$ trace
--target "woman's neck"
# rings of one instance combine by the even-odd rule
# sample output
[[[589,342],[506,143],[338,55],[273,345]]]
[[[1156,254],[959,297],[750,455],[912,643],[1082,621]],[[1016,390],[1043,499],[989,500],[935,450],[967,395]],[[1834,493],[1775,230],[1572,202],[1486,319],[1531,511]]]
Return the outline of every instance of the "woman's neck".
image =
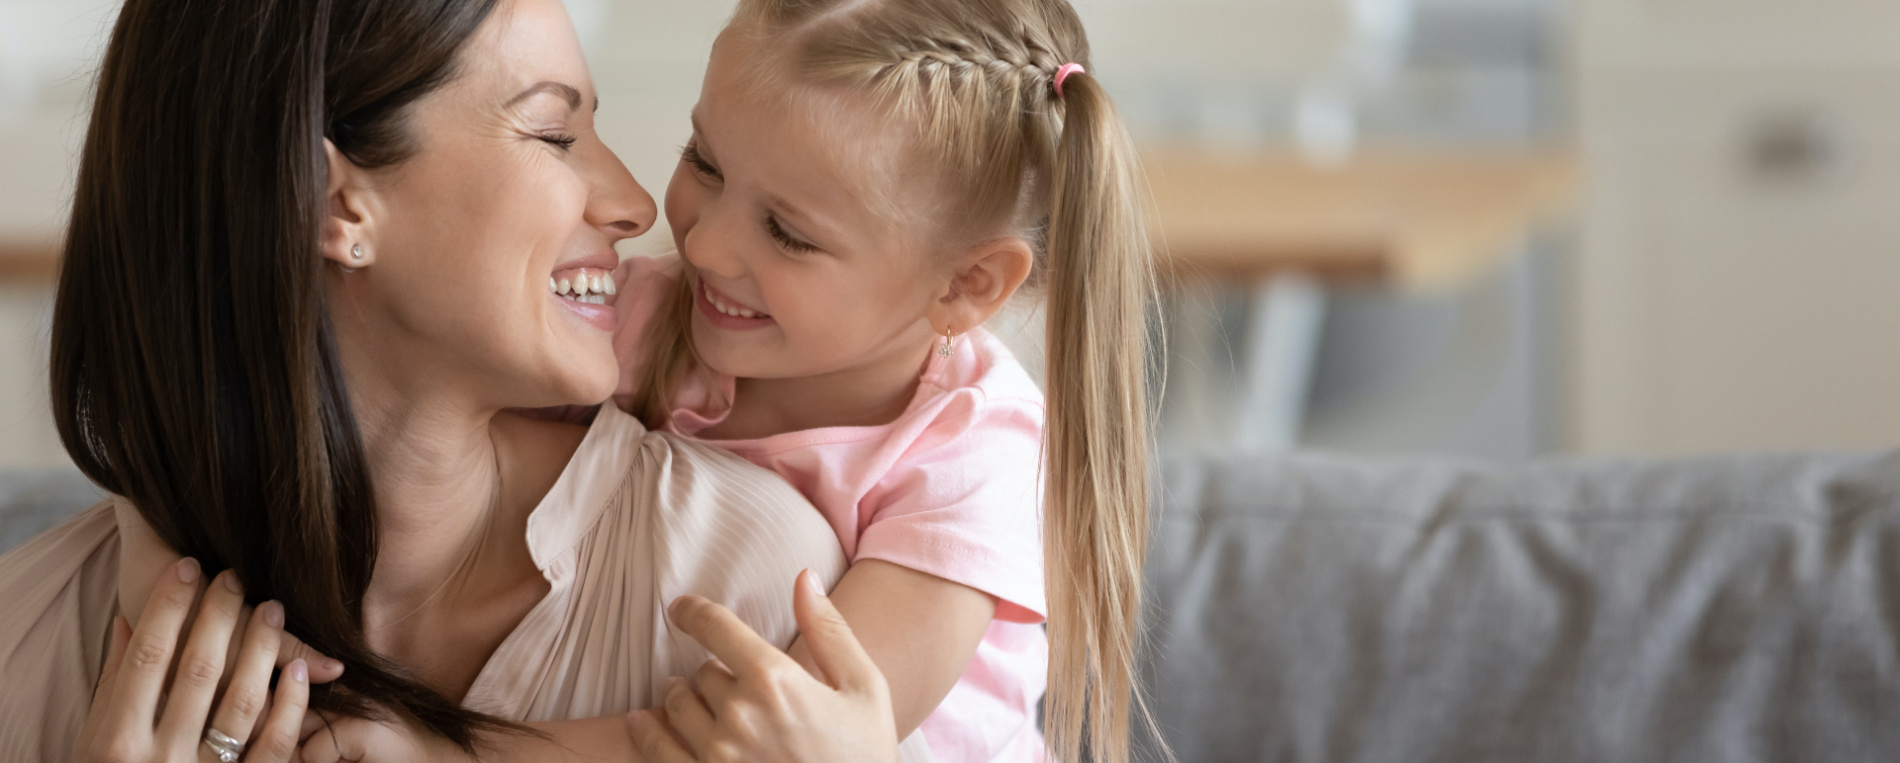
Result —
[[[736,381],[733,405],[726,419],[699,434],[707,439],[754,439],[792,432],[831,427],[886,425],[907,410],[934,346],[900,347],[873,361],[855,367],[821,375],[776,379],[742,378]]]
[[[352,380],[352,394],[374,486],[379,530],[377,562],[361,609],[368,646],[414,672],[422,681],[453,698],[468,692],[493,653],[549,589],[527,543],[527,519],[559,477],[586,434],[584,428],[523,419],[456,398],[443,384],[432,394],[404,395],[377,379]]]
[[[494,526],[509,512],[503,505],[504,472],[491,424],[494,414],[481,412],[443,395],[412,398],[378,389],[372,381],[353,395],[376,498],[379,554],[363,608],[366,631],[389,627],[390,621],[420,607],[454,577],[469,575],[465,562],[492,542]]]

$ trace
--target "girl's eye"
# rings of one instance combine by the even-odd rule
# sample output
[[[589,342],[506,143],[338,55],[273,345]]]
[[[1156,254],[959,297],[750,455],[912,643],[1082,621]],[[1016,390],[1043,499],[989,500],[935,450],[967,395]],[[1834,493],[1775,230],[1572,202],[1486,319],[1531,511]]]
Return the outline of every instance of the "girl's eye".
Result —
[[[765,219],[765,226],[772,239],[782,247],[789,251],[804,253],[817,251],[818,247],[810,243],[795,238],[788,234],[773,216],[768,215]]]
[[[696,141],[687,143],[681,150],[682,160],[700,174],[716,179],[720,177],[720,172],[699,153]]]
[[[556,133],[536,136],[541,140],[560,149],[564,152],[571,151],[572,147],[577,143],[577,138],[572,135]]]

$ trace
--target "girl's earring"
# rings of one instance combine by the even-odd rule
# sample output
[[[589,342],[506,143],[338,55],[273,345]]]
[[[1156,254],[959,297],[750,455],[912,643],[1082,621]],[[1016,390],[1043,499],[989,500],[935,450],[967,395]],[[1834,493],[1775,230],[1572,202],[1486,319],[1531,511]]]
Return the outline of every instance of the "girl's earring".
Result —
[[[359,243],[352,246],[350,254],[353,261],[359,262],[364,259],[365,255],[362,245]],[[357,272],[358,268],[350,267],[341,267],[341,271],[345,274],[352,274]]]
[[[953,342],[958,333],[951,329],[945,334],[943,343],[938,347],[938,356],[945,358],[953,357],[955,349]]]

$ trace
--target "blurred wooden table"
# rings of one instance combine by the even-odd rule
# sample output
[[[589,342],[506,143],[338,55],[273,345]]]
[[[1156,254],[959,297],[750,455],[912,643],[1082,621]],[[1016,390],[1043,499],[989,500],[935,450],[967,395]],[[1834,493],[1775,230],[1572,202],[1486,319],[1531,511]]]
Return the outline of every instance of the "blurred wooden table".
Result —
[[[0,239],[0,283],[51,283],[56,275],[58,258],[56,245],[49,242]]]
[[[1326,286],[1344,283],[1372,284],[1407,291],[1453,288],[1498,266],[1516,253],[1529,233],[1567,212],[1576,188],[1576,162],[1569,153],[1446,151],[1404,153],[1368,151],[1339,166],[1317,166],[1291,154],[1239,154],[1152,147],[1142,153],[1153,195],[1154,239],[1165,279],[1172,282],[1207,280],[1237,284],[1251,293],[1248,339],[1242,360],[1243,397],[1230,417],[1234,427],[1232,446],[1243,451],[1282,450],[1297,445],[1324,316]],[[1189,315],[1176,316],[1184,331],[1211,331]]]

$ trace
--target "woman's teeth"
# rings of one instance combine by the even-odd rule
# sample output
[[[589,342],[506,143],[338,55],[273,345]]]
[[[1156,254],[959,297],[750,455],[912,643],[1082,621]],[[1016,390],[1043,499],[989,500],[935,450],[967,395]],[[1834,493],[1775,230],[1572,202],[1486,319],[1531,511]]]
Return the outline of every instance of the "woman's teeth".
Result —
[[[606,304],[606,297],[618,293],[611,273],[604,271],[590,273],[583,269],[557,277],[551,277],[549,285],[551,292],[566,299],[584,303],[600,305]]]
[[[708,300],[715,309],[724,314],[735,317],[758,319],[769,318],[769,315],[738,306],[725,303],[708,287],[705,291]]]

